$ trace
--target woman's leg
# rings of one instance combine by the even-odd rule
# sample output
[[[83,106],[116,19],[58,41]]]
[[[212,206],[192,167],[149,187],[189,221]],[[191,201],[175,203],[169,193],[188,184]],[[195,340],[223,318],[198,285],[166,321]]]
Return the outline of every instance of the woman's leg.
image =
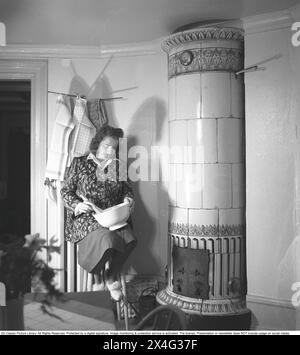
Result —
[[[111,283],[118,280],[119,274],[122,270],[124,264],[128,257],[135,247],[136,245],[136,241],[134,241],[130,243],[125,245],[125,250],[124,252],[120,252],[116,250],[114,250],[111,256],[111,260],[109,268],[106,272],[106,279],[108,283]]]
[[[104,254],[100,261],[91,272],[94,276],[96,284],[101,284],[101,283],[106,280],[103,280],[103,276],[105,271],[105,264],[108,262],[110,262],[114,253],[114,250],[112,249],[107,249]]]

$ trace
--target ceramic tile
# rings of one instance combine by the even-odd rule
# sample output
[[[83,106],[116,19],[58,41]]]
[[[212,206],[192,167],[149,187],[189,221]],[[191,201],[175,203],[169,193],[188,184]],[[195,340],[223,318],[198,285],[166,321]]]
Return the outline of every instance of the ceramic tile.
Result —
[[[209,118],[230,117],[230,73],[216,72],[206,73],[201,74],[201,118]]]
[[[231,178],[231,165],[215,164],[206,164],[204,165],[203,202],[203,208],[213,209],[216,208],[230,208],[232,204]]]
[[[243,162],[243,155],[244,135],[243,133],[244,125],[243,121],[236,119],[218,119],[218,159],[219,163],[239,163]]]
[[[245,115],[245,95],[244,91],[245,91],[243,74],[236,77],[236,75],[232,73],[231,76],[231,115],[232,117],[244,119]]]
[[[182,75],[176,78],[176,119],[191,119],[200,118],[200,74],[188,74],[186,75]]]
[[[188,211],[189,210],[176,207],[169,207],[169,220],[171,223],[175,223],[187,225],[188,223]]]
[[[203,226],[201,225],[207,226],[214,225],[218,225],[218,211],[217,209],[213,210],[205,210],[201,209],[197,210],[193,209],[189,209],[189,225],[196,225]]]
[[[171,206],[176,206],[176,195],[177,191],[176,186],[176,168],[177,170],[176,164],[170,164],[169,167],[169,173],[168,186],[169,204]]]
[[[200,236],[190,236],[190,245],[192,249],[201,250],[207,250],[207,241],[204,237]]]
[[[227,41],[229,40],[223,40],[225,41],[220,40],[217,42],[214,40],[205,40],[207,41],[202,41],[201,45],[201,49],[212,49],[217,48],[215,49],[227,48],[231,48],[231,42]]]
[[[219,224],[222,225],[243,225],[245,222],[245,213],[244,209],[228,209],[224,210],[220,209],[219,212]]]
[[[177,206],[187,208],[202,208],[203,204],[203,176],[202,178],[203,170],[203,166],[200,164],[188,164],[184,165],[177,165]]]
[[[192,160],[185,163],[217,163],[217,120],[213,119],[198,119],[188,121],[188,146],[192,148]]]
[[[233,164],[232,167],[232,177],[233,199],[233,208],[240,208],[245,207],[246,203],[245,199],[246,191],[246,184],[245,169],[245,165],[243,164]]]
[[[174,121],[170,121],[170,135],[169,139],[170,143],[170,163],[184,163],[184,148],[187,147],[187,121],[185,120],[179,120]]]
[[[169,80],[169,95],[168,99],[169,105],[169,115],[168,113],[169,121],[170,121],[175,119],[176,111],[176,78],[173,78]]]
[[[243,42],[241,41],[230,41],[230,48],[234,49],[238,49],[242,51],[244,50]]]

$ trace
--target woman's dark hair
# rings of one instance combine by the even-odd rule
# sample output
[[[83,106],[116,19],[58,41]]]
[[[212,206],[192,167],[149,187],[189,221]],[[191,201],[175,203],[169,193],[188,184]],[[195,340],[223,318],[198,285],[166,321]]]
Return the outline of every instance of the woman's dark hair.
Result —
[[[90,152],[94,154],[95,155],[97,151],[102,140],[106,137],[111,137],[117,140],[119,140],[119,138],[123,138],[124,134],[123,130],[120,128],[115,128],[111,126],[107,125],[103,125],[97,132],[95,136],[92,140],[90,146]]]

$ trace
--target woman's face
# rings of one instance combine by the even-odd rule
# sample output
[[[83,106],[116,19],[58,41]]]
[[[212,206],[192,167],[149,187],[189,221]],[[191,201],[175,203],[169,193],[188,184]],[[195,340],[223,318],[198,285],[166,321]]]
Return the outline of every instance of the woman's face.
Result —
[[[115,158],[118,145],[118,140],[114,138],[108,136],[104,138],[99,145],[98,149],[96,153],[96,157],[100,159],[110,159]]]

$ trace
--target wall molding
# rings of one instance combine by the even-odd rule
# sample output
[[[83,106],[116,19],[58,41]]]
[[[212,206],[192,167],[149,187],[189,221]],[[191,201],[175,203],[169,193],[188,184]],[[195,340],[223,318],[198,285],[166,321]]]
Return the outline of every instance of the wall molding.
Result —
[[[0,47],[0,59],[18,59],[35,58],[33,59],[61,58],[100,59],[110,57],[129,57],[134,56],[155,55],[163,52],[161,46],[163,39],[158,39],[154,41],[119,45],[88,46],[71,46],[63,45],[59,46],[21,45],[8,45],[4,47]]]
[[[247,296],[247,302],[249,302],[263,304],[270,306],[272,306],[284,308],[288,308],[294,310],[295,310],[290,300],[280,299],[278,299],[267,297],[257,295],[249,294]]]
[[[84,46],[58,45],[26,45],[22,44],[8,45],[0,48],[0,59],[28,59],[67,58],[98,59],[106,58],[111,56],[118,57],[125,57],[151,55],[161,54],[163,51],[162,47],[165,42],[170,40],[170,36],[159,38],[153,41],[147,41],[143,42],[114,45]],[[290,28],[294,21],[293,18],[300,16],[300,11],[298,7],[293,8],[281,11],[246,17],[241,20],[245,32],[245,36],[255,33],[276,30],[284,28]],[[177,33],[172,36],[178,36]]]
[[[248,294],[246,300],[247,298],[247,306],[252,312],[253,316],[252,326],[252,330],[290,330],[288,331],[296,330],[299,325],[297,327],[297,312],[300,312],[300,308],[298,311],[292,305],[290,300],[270,298],[252,294]]]
[[[242,19],[243,25],[245,32],[245,36],[256,33],[270,31],[287,28],[291,28],[293,21],[292,15],[290,10],[284,10],[280,11],[262,14],[259,15],[246,17]]]

